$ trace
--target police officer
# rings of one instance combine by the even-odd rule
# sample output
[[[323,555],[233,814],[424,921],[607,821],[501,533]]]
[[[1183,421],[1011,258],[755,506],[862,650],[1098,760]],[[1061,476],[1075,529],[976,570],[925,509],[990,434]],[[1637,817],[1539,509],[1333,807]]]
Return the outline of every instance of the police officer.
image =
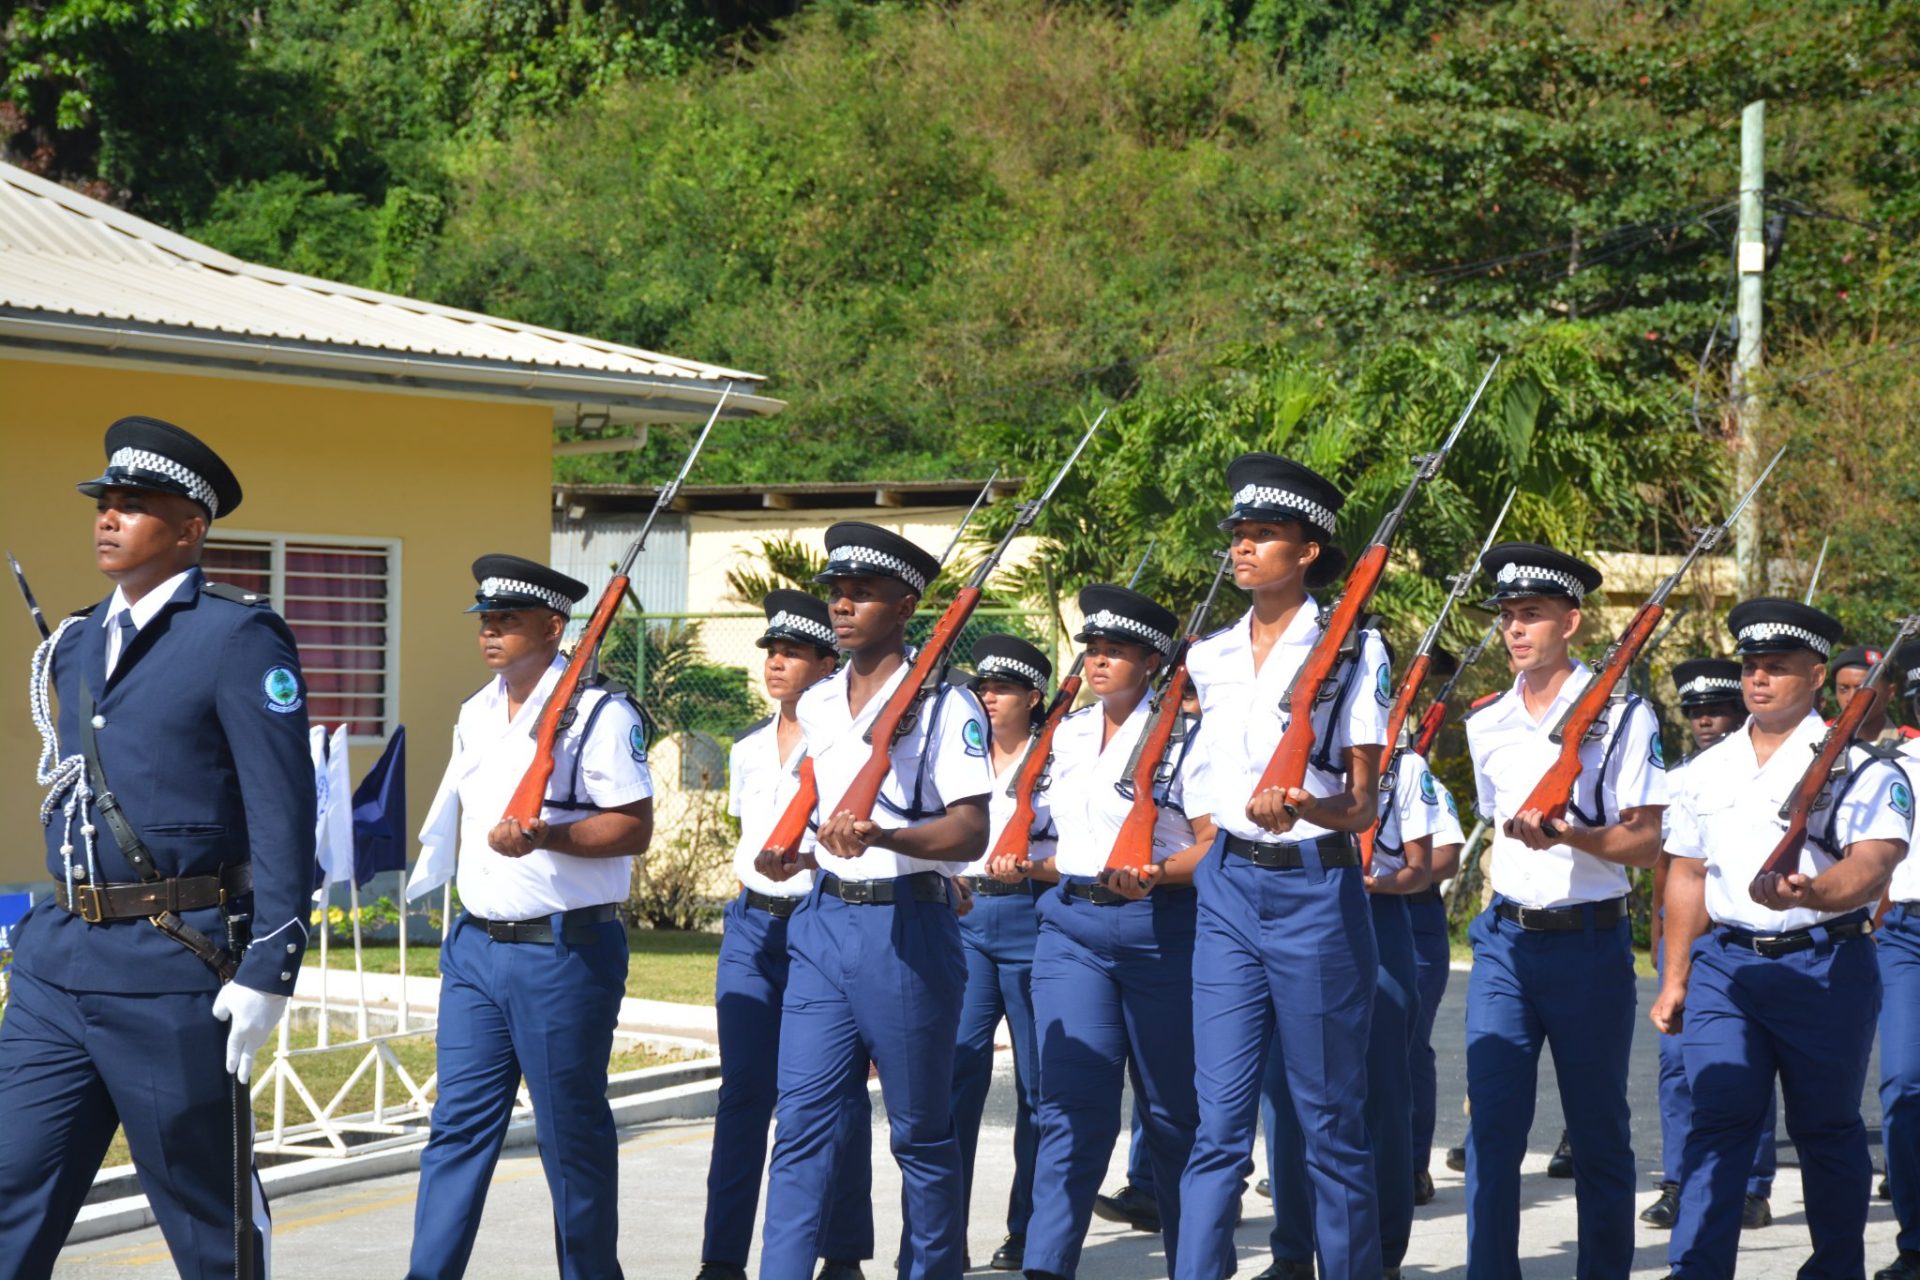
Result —
[[[1021,1270],[1033,1197],[1034,1162],[1038,1136],[1034,1113],[1038,1074],[1030,975],[1038,926],[1034,895],[1040,886],[1017,868],[994,875],[987,859],[1012,818],[1017,802],[1012,790],[1045,715],[1043,700],[1053,664],[1034,645],[1011,635],[987,635],[972,648],[974,675],[969,685],[981,701],[987,717],[993,789],[989,798],[988,851],[966,866],[960,879],[973,904],[959,921],[968,972],[955,1052],[952,1108],[961,1148],[966,1191],[962,1212],[969,1212],[978,1137],[993,1069],[994,1035],[1004,1019],[1013,1048],[1015,1075],[1014,1177],[1007,1210],[1006,1237],[989,1262],[994,1270]],[[1029,862],[1043,862],[1052,857],[1054,834],[1045,790],[1036,790],[1027,854]]]
[[[1891,904],[1882,921],[1875,951],[1884,991],[1879,1017],[1880,1091],[1883,1147],[1887,1169],[1886,1190],[1890,1193],[1898,1225],[1896,1258],[1876,1274],[1876,1280],[1920,1280],[1920,862],[1909,854],[1895,866],[1886,895]],[[1920,690],[1920,642],[1909,641],[1894,652],[1893,669],[1911,709]],[[1909,792],[1920,786],[1920,752],[1910,738],[1896,758],[1906,774]]]
[[[839,803],[874,748],[863,736],[910,668],[905,629],[940,565],[934,557],[899,535],[863,522],[840,522],[826,532],[828,605],[838,645],[851,656],[842,669],[805,692],[796,710],[820,793],[816,883],[789,921],[790,970],[782,1016],[775,1143],[770,1167],[761,1270],[762,1280],[805,1280],[845,1161],[837,1140],[843,1107],[865,1087],[870,1062],[877,1069],[903,1185],[904,1242],[898,1273],[906,1280],[956,1276],[964,1266],[963,1175],[951,1107],[953,1057],[965,980],[965,963],[948,880],[986,849],[990,784],[984,717],[972,692],[948,684],[925,696],[909,729],[895,739],[872,818],[860,819]],[[760,869],[776,878],[794,870],[777,857],[763,854]]]
[[[805,750],[796,710],[802,693],[835,671],[838,646],[824,600],[802,591],[780,589],[765,596],[766,629],[756,643],[765,653],[762,678],[778,710],[734,741],[729,758],[729,810],[742,829],[733,865],[743,889],[726,909],[716,980],[716,1003],[721,1075],[707,1185],[708,1195],[699,1280],[744,1280],[775,1102],[782,1000],[789,972],[787,933],[789,917],[811,888],[812,871],[773,881],[754,866],[772,831],[800,787],[799,766]],[[847,1152],[819,1252],[828,1260],[820,1273],[830,1280],[859,1276],[858,1260],[873,1256],[869,1106],[864,1090],[846,1110],[841,1140]]]
[[[1405,898],[1430,886],[1431,857],[1436,845],[1457,850],[1464,840],[1444,789],[1418,754],[1408,749],[1394,762],[1395,784],[1376,833],[1371,871],[1366,880],[1379,960],[1364,1079],[1366,1129],[1376,1163],[1384,1276],[1397,1280],[1410,1241],[1415,1195],[1411,1054],[1415,1027],[1420,1014],[1414,938]],[[1312,1280],[1315,1235],[1302,1132],[1288,1092],[1282,1052],[1270,1052],[1263,1084],[1262,1117],[1266,1125],[1275,1222],[1270,1239],[1275,1262],[1258,1280]]]
[[[1838,711],[1843,711],[1864,683],[1872,667],[1880,661],[1883,651],[1876,647],[1855,644],[1834,655],[1830,663],[1830,684]],[[1880,690],[1881,699],[1863,721],[1857,736],[1860,741],[1891,750],[1900,749],[1909,743],[1920,742],[1920,731],[1895,725],[1891,718],[1892,701],[1891,690],[1898,676],[1890,672]]]
[[[1581,767],[1565,820],[1552,826],[1525,802],[1561,748],[1550,736],[1593,674],[1568,654],[1586,596],[1601,585],[1600,571],[1574,557],[1538,544],[1502,543],[1481,559],[1496,588],[1484,607],[1498,611],[1499,632],[1518,675],[1508,692],[1465,719],[1481,814],[1493,826],[1492,903],[1470,926],[1474,955],[1467,1010],[1467,1089],[1472,1118],[1467,1150],[1469,1280],[1513,1280],[1519,1276],[1520,1167],[1533,1118],[1540,1051],[1551,1046],[1575,1164],[1579,1280],[1625,1276],[1633,1263],[1634,1172],[1626,1088],[1635,999],[1626,867],[1651,866],[1658,852],[1667,781],[1652,707],[1632,695],[1607,713],[1605,729],[1581,744]]]
[[[141,1181],[180,1275],[233,1276],[236,1266],[234,1131],[252,1115],[236,1113],[231,1074],[248,1081],[253,1057],[282,1015],[304,952],[314,852],[315,796],[303,682],[291,632],[262,598],[208,582],[198,566],[211,522],[238,509],[243,491],[225,461],[189,432],[154,418],[126,417],[107,430],[105,472],[78,488],[97,502],[92,529],[96,565],[115,586],[108,599],[66,620],[34,656],[34,710],[55,779],[42,811],[53,894],[17,926],[9,1003],[0,1036],[0,1270],[13,1277],[47,1277],[117,1127],[124,1129]],[[257,1179],[244,1244],[264,1277],[268,1223]]]
[[[1734,1274],[1744,1185],[1778,1071],[1788,1127],[1799,1152],[1812,1253],[1799,1273],[1832,1280],[1862,1276],[1871,1169],[1860,1102],[1881,994],[1869,915],[1908,844],[1913,792],[1898,766],[1852,746],[1822,808],[1813,814],[1796,870],[1785,874],[1762,872],[1784,829],[1777,816],[1826,733],[1816,709],[1826,659],[1841,630],[1834,618],[1796,601],[1763,598],[1737,604],[1727,619],[1743,662],[1743,691],[1750,716],[1742,728],[1699,755],[1678,778],[1668,848],[1675,856],[1667,884],[1664,976],[1651,1018],[1662,1032],[1681,1033],[1694,1110],[1681,1167],[1686,1171],[1669,1254],[1673,1274],[1691,1280],[1724,1280]]]
[[[1315,753],[1301,789],[1254,792],[1287,724],[1281,703],[1322,629],[1311,589],[1331,585],[1344,571],[1333,537],[1343,496],[1328,480],[1300,464],[1269,454],[1247,454],[1227,468],[1233,582],[1253,597],[1248,614],[1195,644],[1187,659],[1203,712],[1189,779],[1189,808],[1218,825],[1213,847],[1195,875],[1200,899],[1194,962],[1194,1027],[1200,1119],[1193,1155],[1181,1181],[1181,1241],[1175,1280],[1217,1280],[1233,1271],[1238,1202],[1254,1139],[1262,1065],[1276,1034],[1292,1101],[1304,1129],[1321,1274],[1328,1280],[1377,1280],[1383,1273],[1378,1199],[1360,1089],[1379,961],[1353,833],[1372,824],[1391,688],[1385,650],[1376,634],[1365,632],[1317,727]]]
[[[606,1092],[608,1063],[628,966],[627,940],[617,907],[628,897],[632,857],[646,852],[652,829],[652,785],[641,718],[628,697],[604,687],[586,687],[554,746],[552,776],[540,815],[524,824],[502,813],[535,757],[534,730],[568,662],[558,651],[570,614],[589,588],[540,563],[510,555],[486,555],[473,563],[479,653],[493,677],[460,707],[445,786],[457,792],[460,818],[457,887],[464,910],[443,944],[437,1045],[438,1095],[421,1164],[409,1276],[417,1278],[464,1275],[519,1085],[524,1080],[535,1111],[539,1149],[554,1208],[554,1243],[562,1277],[617,1277],[617,1148]]]
[[[1435,1193],[1429,1169],[1437,1108],[1437,1059],[1432,1044],[1432,1032],[1451,970],[1451,942],[1447,908],[1439,886],[1458,874],[1463,839],[1435,838],[1429,857],[1429,884],[1405,896],[1414,942],[1418,1002],[1410,1060],[1412,1091],[1412,1164],[1414,1172],[1414,1205],[1430,1203]],[[1429,678],[1437,682],[1450,678],[1458,668],[1457,660],[1443,648],[1434,647]],[[1459,827],[1458,804],[1448,789],[1434,777],[1435,786],[1454,829]]]
[[[1676,776],[1698,753],[1715,744],[1745,723],[1746,711],[1741,696],[1741,665],[1737,660],[1708,657],[1682,661],[1671,673],[1681,713],[1685,719],[1696,750],[1674,770]],[[1640,1214],[1640,1220],[1658,1228],[1670,1228],[1675,1222],[1683,1173],[1680,1164],[1691,1113],[1691,1097],[1686,1078],[1681,1036],[1659,1035],[1658,1091],[1661,1131],[1663,1172],[1659,1198]],[[1743,1206],[1743,1228],[1759,1228],[1771,1223],[1770,1194],[1776,1167],[1775,1106],[1770,1099]],[[1651,952],[1658,972],[1663,965],[1663,909],[1665,883],[1673,856],[1663,849],[1654,866]]]

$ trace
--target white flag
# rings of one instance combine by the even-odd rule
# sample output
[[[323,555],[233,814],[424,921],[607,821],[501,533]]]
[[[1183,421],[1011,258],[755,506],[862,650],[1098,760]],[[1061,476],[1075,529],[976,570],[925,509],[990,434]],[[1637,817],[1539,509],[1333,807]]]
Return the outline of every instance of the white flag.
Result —
[[[327,821],[328,847],[325,866],[328,881],[350,882],[354,876],[355,851],[352,819],[353,793],[348,740],[348,726],[341,724],[335,730],[330,741],[328,755],[329,786],[328,791],[329,816]]]
[[[460,820],[458,789],[461,754],[459,736],[456,728],[452,754],[418,837],[422,848],[407,882],[406,899],[411,902],[435,890],[453,877],[456,867]]]
[[[315,846],[316,860],[323,869],[328,866],[328,821],[330,812],[329,795],[331,782],[327,760],[327,734],[323,725],[310,726],[310,753],[314,770],[316,799]],[[324,891],[324,879],[322,889],[316,892],[316,900]]]

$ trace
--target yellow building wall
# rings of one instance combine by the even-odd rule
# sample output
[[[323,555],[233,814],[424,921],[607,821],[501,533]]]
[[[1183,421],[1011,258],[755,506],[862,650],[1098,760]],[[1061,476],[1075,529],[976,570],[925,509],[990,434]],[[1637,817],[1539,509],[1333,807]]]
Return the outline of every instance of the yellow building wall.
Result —
[[[174,422],[207,440],[230,463],[244,488],[244,503],[229,524],[251,532],[390,538],[400,540],[399,720],[408,729],[408,785],[415,831],[443,771],[457,705],[487,678],[473,642],[470,563],[479,554],[498,550],[545,560],[549,539],[551,413],[545,406],[422,396],[375,389],[205,376],[128,363],[71,364],[21,358],[22,351],[0,349],[0,451],[7,483],[0,501],[0,545],[18,555],[50,620],[108,596],[112,586],[92,567],[90,504],[73,485],[101,473],[103,431],[117,417],[142,413]],[[40,747],[27,706],[27,672],[37,636],[9,583],[0,607],[0,811],[13,838],[0,842],[0,884],[45,880],[33,763]],[[352,752],[356,783],[378,756],[377,746]]]

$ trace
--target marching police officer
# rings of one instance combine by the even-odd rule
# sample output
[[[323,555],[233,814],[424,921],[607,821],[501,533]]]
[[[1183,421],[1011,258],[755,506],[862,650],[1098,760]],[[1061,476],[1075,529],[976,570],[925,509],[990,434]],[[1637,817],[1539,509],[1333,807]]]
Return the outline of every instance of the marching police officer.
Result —
[[[840,522],[826,532],[829,609],[838,645],[852,656],[844,667],[803,694],[797,712],[819,791],[815,884],[788,922],[790,969],[782,1016],[775,1143],[770,1167],[761,1270],[762,1280],[806,1280],[845,1158],[837,1139],[843,1110],[865,1086],[870,1062],[878,1070],[895,1156],[903,1176],[904,1243],[899,1270],[904,1280],[956,1277],[963,1264],[961,1159],[951,1111],[952,1066],[966,969],[948,880],[985,850],[991,785],[984,718],[972,692],[948,684],[926,696],[911,726],[891,744],[888,769],[870,820],[837,806],[874,748],[863,736],[911,668],[904,630],[940,566],[934,556],[892,532],[861,522]],[[763,853],[760,870],[778,879],[795,868]]]
[[[1675,775],[1700,753],[1743,725],[1747,713],[1741,697],[1741,665],[1737,660],[1708,657],[1682,661],[1671,672],[1679,707],[1694,743],[1695,752],[1674,768]],[[1661,1124],[1662,1174],[1659,1198],[1640,1214],[1640,1220],[1656,1227],[1671,1228],[1677,1214],[1683,1171],[1680,1164],[1691,1113],[1691,1097],[1686,1078],[1680,1035],[1659,1035],[1658,1099]],[[1759,1228],[1771,1223],[1770,1196],[1776,1165],[1775,1107],[1770,1099],[1743,1206],[1743,1228]],[[1651,949],[1657,973],[1663,968],[1664,891],[1672,856],[1663,848],[1654,866]]]
[[[586,687],[555,743],[552,779],[540,815],[524,824],[501,814],[535,757],[533,733],[567,664],[559,649],[571,612],[589,590],[585,584],[539,563],[510,555],[487,555],[472,565],[480,655],[495,676],[461,706],[444,787],[458,793],[460,831],[456,883],[464,910],[443,944],[437,1046],[438,1094],[422,1159],[409,1276],[460,1277],[469,1262],[488,1188],[522,1078],[534,1106],[539,1148],[554,1207],[554,1239],[560,1273],[566,1277],[619,1277],[616,1133],[606,1095],[608,1064],[628,967],[627,939],[617,908],[628,897],[632,857],[646,852],[652,829],[652,784],[641,717],[628,697],[604,687]]]
[[[1344,497],[1324,476],[1272,454],[1246,454],[1228,467],[1230,552],[1234,583],[1253,597],[1247,615],[1193,645],[1187,661],[1202,706],[1202,726],[1189,764],[1188,807],[1217,825],[1212,852],[1199,863],[1193,1011],[1200,1119],[1193,1154],[1180,1184],[1181,1234],[1176,1280],[1218,1280],[1234,1270],[1238,1203],[1254,1140],[1262,1064],[1277,1033],[1292,1101],[1304,1128],[1321,1274],[1328,1280],[1377,1280],[1383,1273],[1374,1163],[1367,1141],[1361,1090],[1378,957],[1354,833],[1372,824],[1391,688],[1384,645],[1367,631],[1327,707],[1304,788],[1253,794],[1287,724],[1280,704],[1321,631],[1318,607],[1308,590],[1337,582],[1344,568],[1333,534]]]
[[[1499,543],[1481,558],[1496,590],[1483,607],[1498,611],[1500,634],[1517,675],[1509,691],[1465,720],[1481,815],[1493,825],[1492,903],[1470,926],[1474,954],[1467,1008],[1467,1088],[1472,1117],[1467,1146],[1469,1280],[1517,1280],[1519,1263],[1520,1168],[1534,1112],[1540,1051],[1551,1046],[1573,1152],[1578,1222],[1577,1278],[1624,1277],[1632,1265],[1634,1172],[1626,1085],[1635,1000],[1626,867],[1651,866],[1658,852],[1667,781],[1652,708],[1632,695],[1607,714],[1606,728],[1580,745],[1581,768],[1564,823],[1550,825],[1539,811],[1521,807],[1561,749],[1550,736],[1593,674],[1568,654],[1586,596],[1601,586],[1597,568],[1548,546]]]
[[[1843,710],[1863,685],[1872,667],[1880,661],[1883,651],[1876,647],[1855,644],[1834,655],[1829,665],[1829,680],[1838,710]],[[1879,691],[1882,697],[1863,722],[1857,735],[1860,740],[1892,751],[1920,741],[1916,730],[1895,725],[1892,721],[1892,686],[1898,681],[1898,673],[1888,673]]]
[[[78,487],[97,502],[92,527],[96,565],[115,585],[109,598],[65,621],[34,657],[35,713],[56,778],[42,811],[54,899],[36,906],[17,929],[10,1001],[0,1037],[0,1269],[15,1277],[47,1277],[117,1126],[124,1129],[145,1192],[182,1276],[233,1276],[237,1265],[235,1126],[245,1125],[228,1073],[247,1081],[253,1057],[283,1012],[304,952],[314,852],[315,798],[303,680],[291,632],[260,597],[208,583],[198,565],[211,522],[238,509],[243,491],[225,461],[189,432],[153,418],[129,417],[107,430],[105,472]],[[246,1239],[254,1274],[265,1275],[265,1201],[256,1181]]]
[[[1432,1032],[1451,972],[1451,940],[1447,909],[1439,886],[1457,875],[1464,839],[1447,840],[1444,836],[1435,839],[1429,860],[1429,885],[1405,896],[1414,939],[1418,1003],[1410,1061],[1412,1088],[1412,1157],[1415,1206],[1432,1201],[1435,1187],[1429,1171],[1437,1109],[1437,1059],[1432,1044]],[[1438,646],[1433,651],[1429,678],[1438,682],[1450,678],[1459,667],[1456,658]],[[1435,778],[1435,786],[1454,828],[1459,826],[1458,804],[1448,789]]]
[[[765,653],[762,678],[778,710],[734,741],[729,760],[729,811],[742,825],[733,865],[743,889],[726,909],[716,982],[716,1011],[722,1070],[707,1184],[707,1204],[699,1280],[744,1280],[775,1103],[782,1001],[789,972],[787,933],[790,916],[812,887],[811,870],[777,881],[760,873],[755,864],[774,826],[800,788],[799,767],[805,748],[796,710],[802,693],[835,671],[838,646],[824,600],[803,591],[780,589],[765,596],[766,629],[756,643]],[[859,1275],[858,1261],[873,1254],[869,1106],[864,1092],[846,1108],[842,1138],[846,1154],[819,1251],[827,1261],[821,1275],[837,1280]]]
[[[1778,1071],[1789,1130],[1799,1151],[1812,1253],[1800,1274],[1834,1279],[1862,1276],[1871,1169],[1860,1102],[1881,994],[1869,913],[1908,845],[1913,805],[1912,788],[1898,767],[1857,746],[1845,752],[1843,776],[1829,785],[1829,802],[1812,815],[1796,871],[1783,875],[1761,871],[1784,831],[1777,815],[1827,732],[1814,708],[1840,624],[1821,611],[1794,601],[1762,598],[1735,605],[1727,620],[1743,662],[1743,691],[1750,716],[1742,728],[1700,754],[1678,778],[1668,848],[1675,856],[1667,884],[1664,977],[1651,1017],[1662,1032],[1681,1033],[1694,1110],[1681,1165],[1686,1174],[1669,1254],[1673,1275],[1693,1280],[1724,1280],[1734,1274],[1744,1188]]]
[[[1886,896],[1891,904],[1882,921],[1875,952],[1884,990],[1879,1019],[1880,1086],[1883,1149],[1886,1157],[1887,1181],[1899,1227],[1896,1258],[1876,1274],[1876,1280],[1920,1280],[1920,861],[1909,853],[1894,869]],[[1893,668],[1911,708],[1920,689],[1920,642],[1909,641],[1894,652]],[[1896,758],[1907,775],[1909,792],[1920,787],[1920,753],[1910,738]]]

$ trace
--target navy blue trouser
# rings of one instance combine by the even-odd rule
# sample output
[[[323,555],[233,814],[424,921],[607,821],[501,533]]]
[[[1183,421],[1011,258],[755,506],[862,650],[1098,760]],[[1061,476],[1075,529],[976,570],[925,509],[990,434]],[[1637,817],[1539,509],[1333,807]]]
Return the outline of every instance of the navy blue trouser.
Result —
[[[624,926],[613,920],[594,926],[595,939],[587,944],[495,942],[472,915],[462,915],[442,947],[437,1039],[438,1093],[421,1162],[409,1275],[414,1280],[462,1276],[469,1262],[488,1189],[523,1077],[532,1103],[539,1151],[552,1200],[556,1256],[562,1278],[619,1277],[616,1131],[606,1096],[608,1063],[629,961]]]
[[[1728,940],[1726,929],[1716,929],[1695,942],[1684,1015],[1683,1046],[1693,1101],[1678,1214],[1668,1251],[1672,1272],[1689,1280],[1729,1280],[1735,1270],[1746,1181],[1778,1073],[1788,1134],[1798,1151],[1812,1253],[1799,1270],[1800,1280],[1862,1280],[1872,1172],[1860,1102],[1881,999],[1881,981],[1872,938],[1858,937],[1768,959]]]
[[[1038,1114],[1040,1133],[1034,1182],[1044,1192],[1030,1219],[1023,1259],[1028,1270],[1075,1276],[1099,1184],[1110,1162],[1119,1127],[1123,1074],[1131,1064],[1135,1094],[1143,1103],[1147,1150],[1159,1191],[1162,1236],[1171,1268],[1177,1259],[1181,1171],[1192,1146],[1197,1118],[1190,996],[1196,896],[1190,888],[1162,888],[1135,902],[1103,906],[1067,896],[1062,888],[1044,892],[1039,903],[1041,925],[1034,958],[1032,985],[1040,1061]]]
[[[1682,1161],[1692,1110],[1691,1092],[1687,1083],[1683,1050],[1684,1037],[1659,1033],[1658,1095],[1662,1144],[1662,1182],[1678,1185],[1686,1179]],[[1746,1187],[1747,1194],[1770,1198],[1777,1165],[1776,1100],[1770,1089],[1765,1120]],[[1657,973],[1664,977],[1664,946],[1653,956]]]
[[[1413,935],[1403,896],[1371,895],[1371,909],[1380,963],[1366,1057],[1365,1114],[1380,1195],[1380,1224],[1383,1263],[1387,1268],[1401,1265],[1409,1243],[1414,1211],[1409,1052],[1418,1011]],[[1278,1035],[1267,1060],[1262,1086],[1261,1116],[1267,1135],[1267,1153],[1275,1221],[1269,1239],[1275,1260],[1311,1261],[1315,1253],[1315,1232],[1305,1161],[1305,1141],[1292,1104]]]
[[[745,1267],[749,1256],[776,1097],[782,1001],[788,978],[787,920],[748,905],[744,891],[727,906],[716,978],[716,1003],[721,1073],[707,1186],[707,1203],[701,1260]],[[865,1090],[846,1112],[843,1135],[847,1177],[837,1180],[820,1256],[842,1261],[872,1258],[874,1242],[871,1195],[871,1110]]]
[[[1890,910],[1878,935],[1877,957],[1885,994],[1879,1017],[1881,1081],[1882,1137],[1893,1204],[1899,1225],[1898,1248],[1903,1251],[1920,1250],[1920,915],[1911,904],[1901,903]]]
[[[964,1239],[971,1200],[976,1150],[993,1068],[994,1034],[1004,1017],[1013,1048],[1016,1092],[1014,1140],[1014,1178],[1007,1209],[1006,1230],[1011,1235],[1025,1235],[1033,1203],[1033,1174],[1038,1137],[1035,1115],[1038,1072],[1030,981],[1039,923],[1034,894],[1042,887],[1029,884],[1012,894],[974,896],[972,910],[959,921],[966,965],[966,982],[955,1049],[952,1110],[961,1149],[966,1196],[963,1202],[962,1234]]]
[[[1193,1019],[1200,1118],[1193,1154],[1181,1182],[1181,1248],[1174,1280],[1220,1280],[1237,1268],[1234,1237],[1244,1180],[1250,1171],[1263,1064],[1277,1038],[1296,1118],[1307,1137],[1305,1152],[1322,1280],[1378,1280],[1383,1271],[1376,1177],[1363,1114],[1366,1050],[1379,965],[1370,910],[1359,867],[1324,869],[1311,842],[1302,847],[1311,866],[1296,870],[1264,869],[1225,853],[1219,839],[1197,869],[1199,912],[1193,968]]]
[[[1449,979],[1451,962],[1449,929],[1445,902],[1437,898],[1407,902],[1415,949],[1418,1011],[1414,1026],[1410,1065],[1412,1096],[1412,1166],[1417,1172],[1429,1169],[1437,1107],[1437,1060],[1432,1044],[1432,1031]]]
[[[1588,909],[1586,928],[1564,931],[1527,931],[1498,917],[1490,905],[1470,926],[1474,962],[1469,981],[1466,1042],[1468,1095],[1472,1119],[1467,1137],[1468,1280],[1519,1280],[1520,1169],[1533,1120],[1541,1049],[1551,1049],[1575,1165],[1577,1247],[1574,1273],[1578,1280],[1622,1280],[1632,1266],[1635,1179],[1627,1085],[1636,998],[1629,924],[1624,917],[1608,929],[1595,928]]]
[[[181,1277],[208,1280],[235,1275],[231,1083],[224,1065],[228,1026],[210,1016],[215,993],[126,994],[67,991],[15,969],[0,1037],[0,1274],[14,1280],[48,1277],[117,1128],[123,1126],[139,1177]],[[256,1178],[254,1191],[256,1275],[266,1276],[266,1197]]]
[[[1146,1125],[1140,1096],[1135,1092],[1129,1121],[1130,1139],[1127,1169],[1127,1183],[1137,1191],[1149,1197],[1156,1196],[1156,1186],[1146,1136]]]
[[[949,1280],[962,1274],[966,1241],[961,1231],[964,1177],[951,1108],[953,1054],[966,973],[955,912],[947,901],[921,902],[908,896],[894,903],[850,905],[816,887],[788,921],[790,968],[783,1008],[779,1050],[777,1119],[762,1237],[761,1280],[810,1280],[842,1180],[870,1177],[850,1168],[857,1155],[844,1150],[845,1113],[865,1094],[869,1065],[877,1069],[890,1128],[890,1147],[903,1176],[904,1245],[899,1264],[901,1280]]]

